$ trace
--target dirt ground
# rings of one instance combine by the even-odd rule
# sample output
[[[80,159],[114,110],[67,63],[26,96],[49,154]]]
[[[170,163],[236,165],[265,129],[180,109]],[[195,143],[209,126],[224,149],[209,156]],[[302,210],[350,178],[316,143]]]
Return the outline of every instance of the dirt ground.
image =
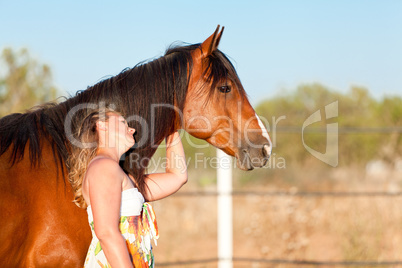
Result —
[[[235,260],[234,267],[311,267],[307,265],[298,266],[287,263],[271,263],[244,261],[239,259],[290,260],[303,260],[319,262],[356,261],[402,261],[402,195],[392,195],[399,190],[402,178],[401,173],[386,176],[386,180],[372,178],[362,171],[338,170],[328,176],[333,179],[329,183],[324,180],[319,183],[315,180],[298,184],[286,183],[281,180],[272,179],[263,183],[234,183],[235,190],[258,192],[284,192],[288,195],[257,195],[249,194],[233,196],[233,234],[234,238],[233,253]],[[170,267],[177,267],[172,263],[191,260],[211,260],[210,262],[195,264],[183,264],[178,267],[217,267],[217,263],[213,261],[217,256],[217,197],[213,195],[184,195],[190,192],[213,192],[216,187],[212,184],[205,187],[194,181],[190,181],[179,193],[153,204],[156,211],[160,234],[158,245],[154,249],[157,264],[161,265],[171,263]],[[383,192],[391,195],[356,196],[352,195],[341,196],[333,195],[302,195],[303,191],[344,192]],[[347,173],[349,180],[342,179]],[[314,182],[314,189],[309,189]]]

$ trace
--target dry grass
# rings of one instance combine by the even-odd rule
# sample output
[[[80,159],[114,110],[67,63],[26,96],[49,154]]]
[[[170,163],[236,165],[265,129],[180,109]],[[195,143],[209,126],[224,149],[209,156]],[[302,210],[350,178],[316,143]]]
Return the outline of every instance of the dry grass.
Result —
[[[358,197],[308,196],[291,195],[279,196],[242,195],[233,197],[234,257],[241,258],[298,260],[329,261],[389,261],[402,260],[402,233],[401,229],[402,219],[402,196],[387,197],[379,196],[374,197],[362,196]],[[217,254],[217,209],[215,196],[184,196],[176,195],[153,204],[157,214],[160,233],[160,237],[155,252],[157,263],[216,258]],[[363,180],[345,179],[334,180],[330,183],[322,181],[322,185],[316,183],[314,190],[358,191],[387,190],[390,182],[364,179],[365,175],[355,170],[356,178],[363,175]],[[290,182],[287,186],[283,181],[271,181],[242,185],[242,190],[276,191],[285,190],[297,193],[300,189],[296,189]],[[285,264],[277,264],[236,262],[234,267],[301,267]],[[191,181],[181,192],[203,190],[199,182]],[[194,265],[184,265],[179,267],[217,267],[216,263]],[[308,181],[298,183],[299,188],[304,185],[308,188]],[[338,176],[343,172],[338,169],[332,176]],[[343,171],[347,174],[353,174],[353,171]],[[393,186],[401,182],[393,180]],[[207,187],[215,188],[212,184]]]

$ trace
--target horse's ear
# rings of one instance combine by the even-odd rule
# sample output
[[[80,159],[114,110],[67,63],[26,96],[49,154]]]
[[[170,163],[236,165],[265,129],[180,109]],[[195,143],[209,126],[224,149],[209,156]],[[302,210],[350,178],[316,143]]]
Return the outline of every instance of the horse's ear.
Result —
[[[205,56],[209,56],[213,52],[217,49],[224,29],[224,26],[219,32],[220,26],[221,25],[218,25],[214,33],[201,44],[201,48]]]

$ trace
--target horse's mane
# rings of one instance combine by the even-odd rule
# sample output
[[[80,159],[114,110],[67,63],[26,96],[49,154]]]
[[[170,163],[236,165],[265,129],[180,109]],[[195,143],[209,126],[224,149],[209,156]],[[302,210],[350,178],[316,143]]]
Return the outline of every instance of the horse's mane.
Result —
[[[73,115],[71,128],[73,133],[80,121],[91,109],[89,104],[103,105],[114,107],[126,117],[136,115],[138,120],[129,121],[129,125],[137,130],[136,140],[145,139],[145,142],[125,155],[136,154],[141,161],[142,166],[130,166],[130,161],[124,161],[122,165],[124,169],[135,177],[144,175],[145,167],[157,148],[151,144],[159,145],[165,137],[174,131],[174,123],[176,119],[176,113],[171,107],[176,106],[181,112],[184,106],[193,64],[191,52],[200,48],[200,44],[170,47],[166,52],[164,56],[154,60],[136,65],[135,67],[123,70],[120,74],[100,82],[82,91],[60,103],[48,103],[34,107],[25,113],[14,113],[0,119],[0,156],[4,154],[12,144],[10,160],[11,166],[23,159],[26,145],[29,141],[29,157],[32,166],[40,165],[41,156],[42,136],[50,142],[56,163],[59,163],[64,177],[64,164],[70,151],[71,145],[65,131],[65,123],[70,110],[75,107],[82,107]],[[245,94],[234,68],[226,56],[221,51],[217,50],[206,58],[204,64],[208,64],[205,73],[207,79],[206,84],[211,85],[209,92],[203,93],[213,97],[217,83],[225,79],[229,79],[236,84],[243,97]],[[149,135],[153,137],[144,137],[140,135]]]

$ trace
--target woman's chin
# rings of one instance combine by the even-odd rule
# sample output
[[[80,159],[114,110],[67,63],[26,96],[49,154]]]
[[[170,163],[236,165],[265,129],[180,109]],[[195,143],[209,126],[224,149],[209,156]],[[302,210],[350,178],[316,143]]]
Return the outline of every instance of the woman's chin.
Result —
[[[127,146],[129,146],[129,148],[131,148],[135,145],[135,141],[131,141],[133,142],[129,142],[128,141]]]

